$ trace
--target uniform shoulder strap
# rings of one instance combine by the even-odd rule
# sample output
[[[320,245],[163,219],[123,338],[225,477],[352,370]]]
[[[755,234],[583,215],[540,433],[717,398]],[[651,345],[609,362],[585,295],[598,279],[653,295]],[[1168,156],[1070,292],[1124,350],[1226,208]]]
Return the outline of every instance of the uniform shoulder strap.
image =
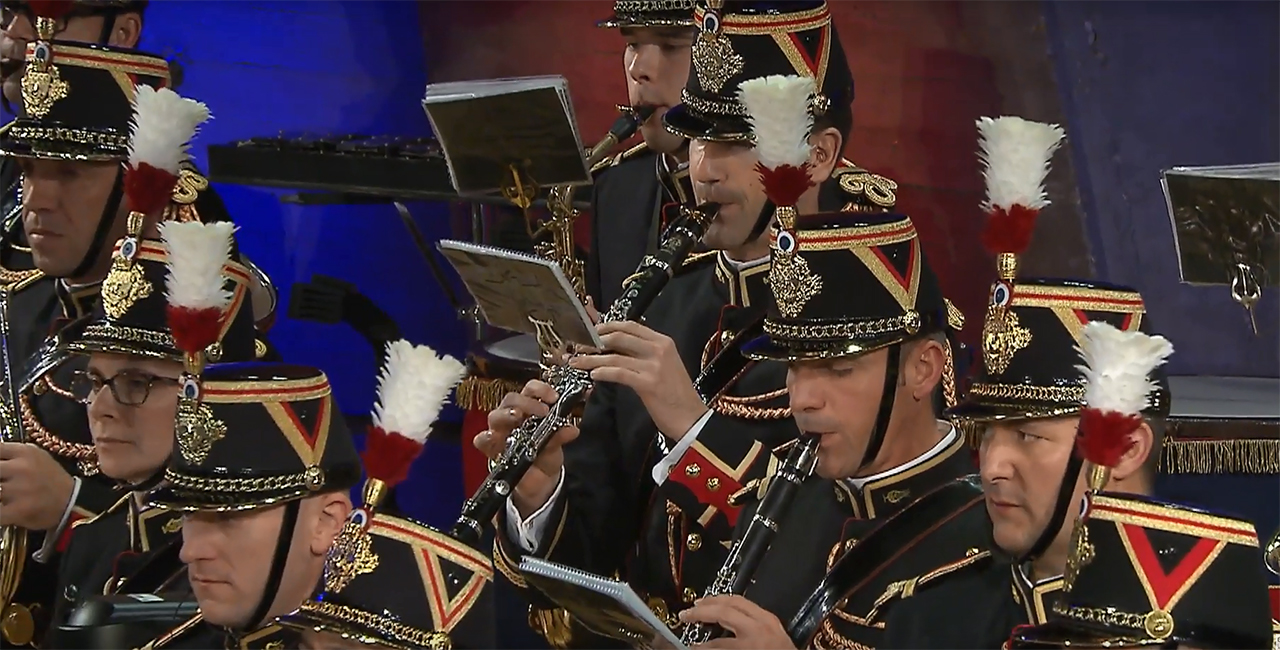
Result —
[[[617,165],[644,154],[650,151],[646,142],[641,142],[613,156],[604,159],[591,168],[590,172],[594,175],[599,172]]]
[[[842,211],[867,211],[880,212],[893,210],[896,205],[896,193],[898,185],[894,180],[867,170],[847,159],[842,158],[832,173],[832,179],[836,181],[847,200]]]

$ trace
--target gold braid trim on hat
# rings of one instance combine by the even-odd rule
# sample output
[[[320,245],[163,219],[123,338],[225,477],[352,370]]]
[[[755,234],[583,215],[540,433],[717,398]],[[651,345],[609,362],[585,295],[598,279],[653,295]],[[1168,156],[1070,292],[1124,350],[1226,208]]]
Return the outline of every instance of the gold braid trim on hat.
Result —
[[[491,411],[499,407],[501,400],[506,393],[519,392],[523,386],[515,382],[503,379],[492,379],[475,376],[467,376],[454,390],[454,402],[456,406],[465,410]]]
[[[129,143],[129,134],[99,132],[76,128],[35,126],[22,125],[13,127],[9,131],[9,137],[21,141],[33,141],[67,143],[115,148],[127,150]]]
[[[1085,392],[1084,386],[1043,386],[1023,384],[975,383],[970,388],[968,394],[971,398],[985,398],[999,400],[1033,401],[1040,402],[1068,402],[1084,404]]]
[[[867,338],[889,334],[908,329],[907,325],[913,321],[918,327],[919,317],[913,312],[907,315],[882,319],[820,324],[810,323],[793,324],[780,322],[770,319],[765,319],[764,330],[772,338],[798,340],[821,340],[851,338]]]
[[[233,492],[271,492],[284,490],[305,489],[309,491],[313,480],[309,480],[309,472],[299,472],[281,475],[247,478],[219,478],[199,477],[176,472],[172,469],[166,469],[165,478],[173,487],[185,490],[206,493]]]
[[[1250,474],[1271,475],[1280,474],[1280,439],[1217,439],[1181,440],[1174,437],[1166,437],[1162,450],[1160,472],[1170,474]]]
[[[436,650],[448,650],[453,646],[447,633],[436,631],[426,631],[407,625],[392,617],[325,601],[316,601],[308,600],[301,605],[298,612],[313,614],[343,623],[361,626],[369,630],[374,630],[389,637],[389,640],[415,648],[428,648]],[[357,633],[362,639],[379,640],[375,637],[362,633]],[[347,630],[340,630],[348,635],[352,633]]]

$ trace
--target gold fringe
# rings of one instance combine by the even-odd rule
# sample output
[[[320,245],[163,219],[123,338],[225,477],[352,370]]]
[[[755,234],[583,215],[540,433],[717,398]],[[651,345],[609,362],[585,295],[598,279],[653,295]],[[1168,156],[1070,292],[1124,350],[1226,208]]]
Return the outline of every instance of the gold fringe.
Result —
[[[466,410],[492,411],[498,407],[504,395],[510,392],[518,392],[522,389],[522,385],[503,379],[491,379],[474,376],[469,376],[455,388],[454,403],[459,407]]]
[[[1280,439],[1215,439],[1181,440],[1167,437],[1162,451],[1161,472],[1173,474],[1280,474]]]

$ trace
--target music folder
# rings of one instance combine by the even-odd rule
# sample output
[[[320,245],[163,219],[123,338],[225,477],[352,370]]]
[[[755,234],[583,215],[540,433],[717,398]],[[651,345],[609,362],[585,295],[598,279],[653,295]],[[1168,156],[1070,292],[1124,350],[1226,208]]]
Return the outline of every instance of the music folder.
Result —
[[[1161,181],[1174,234],[1181,282],[1189,284],[1210,285],[1232,285],[1238,263],[1253,267],[1257,284],[1273,287],[1280,286],[1280,162],[1228,166],[1178,167],[1163,171]]]
[[[512,180],[512,166],[519,171],[523,183],[542,188],[560,185],[578,186],[591,184],[591,180],[566,81],[561,75],[438,83],[427,86],[422,103],[434,133],[444,153],[455,190],[462,196],[486,195],[504,190]]]
[[[567,611],[576,619],[593,632],[629,643],[634,647],[655,650],[688,650],[668,626],[659,620],[628,584],[537,558],[525,557],[518,568],[528,582]]]
[[[488,324],[501,329],[538,336],[538,322],[546,324],[562,342],[598,349],[604,347],[590,318],[560,266],[554,262],[537,256],[516,251],[455,240],[442,240],[437,247],[459,274]]]

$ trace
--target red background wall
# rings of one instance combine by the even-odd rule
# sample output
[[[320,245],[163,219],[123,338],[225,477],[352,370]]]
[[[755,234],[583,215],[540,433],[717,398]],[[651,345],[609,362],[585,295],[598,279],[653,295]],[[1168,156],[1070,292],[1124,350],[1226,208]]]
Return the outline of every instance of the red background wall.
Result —
[[[978,244],[983,186],[976,158],[976,117],[1014,113],[1028,118],[1061,121],[1036,3],[872,2],[831,1],[831,10],[856,80],[855,128],[845,154],[859,164],[899,182],[899,208],[913,217],[945,292],[967,314],[966,340],[975,342],[994,264]],[[431,82],[557,73],[567,78],[584,139],[593,140],[617,117],[613,105],[626,100],[622,62],[623,42],[615,31],[594,28],[594,22],[610,15],[611,1],[542,1],[427,2],[420,4]],[[1045,270],[1089,276],[1089,268],[1066,152],[1058,154],[1064,206],[1045,213],[1041,228],[1060,231],[1036,239],[1056,242]]]

